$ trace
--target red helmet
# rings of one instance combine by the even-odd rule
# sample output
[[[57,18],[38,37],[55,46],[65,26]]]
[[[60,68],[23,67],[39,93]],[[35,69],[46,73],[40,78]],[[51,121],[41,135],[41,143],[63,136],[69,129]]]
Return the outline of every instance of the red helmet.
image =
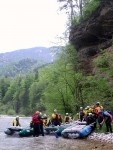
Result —
[[[38,111],[36,111],[35,114],[38,115],[41,113]]]

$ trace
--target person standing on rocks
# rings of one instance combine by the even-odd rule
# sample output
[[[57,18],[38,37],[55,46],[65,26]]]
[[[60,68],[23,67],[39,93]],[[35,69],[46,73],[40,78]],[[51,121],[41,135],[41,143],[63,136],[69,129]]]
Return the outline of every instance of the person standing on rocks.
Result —
[[[99,111],[99,115],[100,113],[103,117],[103,119],[101,123],[99,124],[102,125],[103,125],[105,121],[106,126],[106,130],[107,132],[111,132],[112,134],[112,127],[111,123],[113,122],[113,118],[111,114],[107,111],[102,112],[104,111]]]

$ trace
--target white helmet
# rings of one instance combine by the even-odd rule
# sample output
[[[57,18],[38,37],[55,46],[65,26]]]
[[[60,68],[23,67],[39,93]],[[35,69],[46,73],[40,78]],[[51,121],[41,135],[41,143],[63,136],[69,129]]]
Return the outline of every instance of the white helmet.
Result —
[[[90,113],[89,112],[89,116],[92,116],[94,114]]]
[[[67,116],[70,114],[66,113],[66,117]]]
[[[16,116],[16,119],[19,119],[19,116]]]
[[[45,115],[44,113],[43,117],[47,117],[46,113]]]
[[[55,114],[57,111],[55,108],[54,110]]]
[[[96,102],[96,105],[100,105],[100,102]]]
[[[87,109],[91,108],[89,107],[91,106],[87,106]]]
[[[80,107],[80,110],[83,110],[83,107]]]

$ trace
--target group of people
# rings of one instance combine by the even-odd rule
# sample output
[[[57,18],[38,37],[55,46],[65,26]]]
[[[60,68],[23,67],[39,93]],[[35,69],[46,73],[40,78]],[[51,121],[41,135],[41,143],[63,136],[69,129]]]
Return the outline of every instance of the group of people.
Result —
[[[55,109],[53,114],[52,115],[51,120],[51,124],[57,126],[57,125],[61,125],[62,123],[66,123],[67,124],[72,122],[73,120],[72,116],[68,113],[67,112],[63,118],[60,113],[59,115],[56,109]]]
[[[42,115],[42,113],[38,111],[36,111],[34,115],[32,117],[32,121],[30,123],[30,127],[34,129],[33,135],[34,137],[38,137],[41,133],[43,137],[44,135],[44,130],[43,128],[50,125],[56,126],[59,125],[59,126],[63,123],[70,123],[75,120],[78,120],[82,122],[82,121],[86,121],[86,123],[87,125],[92,124],[94,124],[94,128],[96,128],[98,123],[99,127],[99,129],[102,129],[102,127],[105,121],[106,127],[106,132],[111,132],[112,134],[112,127],[111,123],[113,122],[113,116],[111,111],[104,111],[103,105],[102,107],[100,104],[100,102],[98,102],[94,105],[96,106],[87,106],[84,110],[81,106],[79,111],[76,115],[76,118],[73,119],[69,114],[70,113],[66,113],[64,118],[63,119],[60,113],[59,115],[57,111],[55,108],[53,113],[50,117],[45,114]],[[13,122],[13,126],[21,126],[20,122],[19,121],[19,116],[17,116],[15,120]]]
[[[58,114],[57,110],[55,108],[54,111],[52,115],[50,116],[52,117],[50,117],[45,114],[42,115],[42,113],[38,111],[36,111],[34,115],[33,114],[32,119],[30,123],[30,127],[33,128],[33,132],[34,130],[33,135],[34,137],[38,137],[41,133],[43,137],[44,135],[44,127],[52,125],[52,126],[56,126],[58,125],[60,126],[63,122],[68,123],[70,123],[72,120],[68,113],[66,113],[66,117],[65,115],[64,120],[61,115],[62,114]],[[19,116],[16,116],[16,117],[13,122],[13,126],[21,126],[20,122],[19,121]]]
[[[94,127],[96,128],[98,123],[99,126],[99,130],[100,128],[101,130],[104,123],[106,124],[106,132],[111,132],[112,134],[112,125],[111,125],[113,121],[113,116],[112,112],[108,110],[104,110],[103,106],[100,105],[100,102],[98,102],[94,105],[96,106],[87,106],[84,110],[83,107],[80,107],[80,109],[79,113],[77,113],[78,120],[82,121],[86,121],[87,125],[92,124],[90,123],[94,123]]]

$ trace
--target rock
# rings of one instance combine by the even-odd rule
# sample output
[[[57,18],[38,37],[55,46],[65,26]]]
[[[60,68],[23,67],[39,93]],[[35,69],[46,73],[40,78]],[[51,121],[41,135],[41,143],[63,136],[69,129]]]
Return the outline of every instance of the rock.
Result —
[[[101,50],[107,48],[111,46],[113,41],[112,37],[113,35],[113,0],[105,1],[107,0],[102,0],[101,6],[99,6],[99,7],[96,11],[88,20],[81,23],[80,25],[72,27],[70,33],[69,39],[70,41],[75,47],[81,57],[87,57],[85,58],[96,55]]]
[[[97,141],[109,143],[113,143],[113,132],[112,134],[110,133],[106,135],[107,134],[101,133],[94,133],[96,132],[92,133],[93,134],[89,135],[88,139]]]

